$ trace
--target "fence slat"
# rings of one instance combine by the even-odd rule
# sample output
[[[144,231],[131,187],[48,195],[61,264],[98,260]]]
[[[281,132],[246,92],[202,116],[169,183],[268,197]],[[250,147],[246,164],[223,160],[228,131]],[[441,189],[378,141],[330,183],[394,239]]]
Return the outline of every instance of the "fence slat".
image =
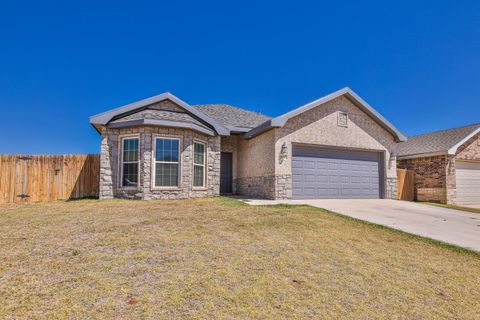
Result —
[[[414,171],[405,169],[397,169],[397,199],[401,200],[414,201]]]
[[[0,203],[27,202],[49,201],[56,200],[63,200],[95,196],[98,196],[99,186],[100,160],[99,155],[46,155],[36,156],[14,155],[0,155]],[[24,197],[20,196],[24,193]]]

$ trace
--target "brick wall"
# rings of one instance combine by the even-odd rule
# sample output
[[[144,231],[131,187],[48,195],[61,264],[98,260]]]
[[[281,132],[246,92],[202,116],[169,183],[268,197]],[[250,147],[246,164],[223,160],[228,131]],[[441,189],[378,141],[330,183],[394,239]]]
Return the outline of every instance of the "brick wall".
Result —
[[[447,167],[449,160],[447,156],[436,156],[432,157],[426,157],[411,159],[403,159],[398,161],[397,167],[403,169],[409,169],[415,171],[414,182],[414,192],[416,201],[422,201],[446,203],[447,201]]]

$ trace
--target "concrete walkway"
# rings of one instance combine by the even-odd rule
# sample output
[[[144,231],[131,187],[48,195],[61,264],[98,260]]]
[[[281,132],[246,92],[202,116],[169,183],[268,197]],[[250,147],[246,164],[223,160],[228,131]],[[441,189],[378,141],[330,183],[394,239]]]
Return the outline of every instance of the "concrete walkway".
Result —
[[[268,200],[242,199],[247,203],[254,205],[289,204],[304,204],[325,209],[345,215],[378,224],[390,227],[414,234],[471,249],[480,252],[480,214],[461,211],[445,208],[404,201],[371,199],[339,200],[335,199],[317,200]]]

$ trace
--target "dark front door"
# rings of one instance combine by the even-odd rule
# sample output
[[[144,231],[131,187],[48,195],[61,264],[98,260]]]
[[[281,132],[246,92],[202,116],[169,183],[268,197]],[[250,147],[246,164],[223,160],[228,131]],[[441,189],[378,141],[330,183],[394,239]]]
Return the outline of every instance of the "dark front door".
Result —
[[[232,192],[232,153],[224,152],[222,152],[221,155],[220,181],[220,193],[223,194],[231,194]]]

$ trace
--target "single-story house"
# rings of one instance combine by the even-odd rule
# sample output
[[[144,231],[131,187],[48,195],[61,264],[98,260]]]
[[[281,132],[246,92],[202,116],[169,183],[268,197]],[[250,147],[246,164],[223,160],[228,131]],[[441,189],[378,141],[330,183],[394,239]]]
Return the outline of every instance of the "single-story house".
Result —
[[[169,93],[165,93],[92,116],[89,120],[101,135],[101,156],[100,199],[123,197],[145,199],[172,199],[224,194],[236,194],[273,199],[298,198],[396,198],[397,173],[396,145],[406,140],[405,136],[378,112],[349,88],[345,88],[274,118],[269,117],[250,111],[223,104],[190,105]]]
[[[414,187],[415,200],[455,204],[480,204],[480,124],[473,125],[409,137],[406,142],[399,143],[397,150],[398,168],[415,170]]]

